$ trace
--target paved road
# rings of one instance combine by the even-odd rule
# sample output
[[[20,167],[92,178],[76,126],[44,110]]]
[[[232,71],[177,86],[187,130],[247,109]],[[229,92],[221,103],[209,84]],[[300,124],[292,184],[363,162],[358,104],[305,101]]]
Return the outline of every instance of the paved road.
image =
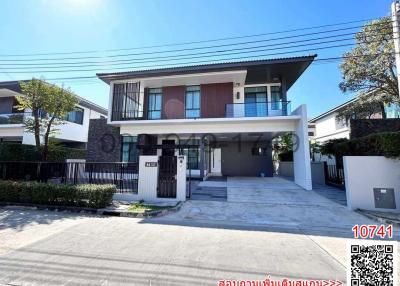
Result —
[[[101,217],[54,212],[0,208],[0,284],[17,285],[217,285],[218,279],[265,279],[266,275],[276,278],[319,279],[335,279],[346,281],[346,248],[351,232],[351,226],[355,223],[372,223],[367,218],[347,210],[343,205],[316,193],[293,189],[293,184],[283,187],[287,182],[276,182],[274,189],[264,188],[260,185],[239,180],[235,185],[240,185],[240,190],[228,186],[228,202],[209,202],[195,201],[187,202],[179,213],[155,219],[142,220],[133,218]]]
[[[326,237],[319,240],[309,235],[287,233],[266,228],[244,229],[233,227],[218,228],[194,223],[185,225],[162,223],[156,220],[141,220],[129,218],[103,217],[91,217],[42,211],[1,210],[0,255],[0,284],[21,285],[148,285],[215,285],[218,279],[244,279],[249,278],[264,279],[267,274],[279,278],[330,278],[345,279],[345,268],[342,262],[329,252],[329,248],[339,244],[341,248],[345,243],[342,238],[332,238]],[[45,219],[35,222],[44,215]]]

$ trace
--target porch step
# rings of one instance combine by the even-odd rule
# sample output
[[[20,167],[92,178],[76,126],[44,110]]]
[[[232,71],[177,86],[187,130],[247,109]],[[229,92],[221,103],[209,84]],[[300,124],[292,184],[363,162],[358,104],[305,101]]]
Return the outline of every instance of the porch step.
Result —
[[[197,187],[196,189],[192,191],[192,195],[191,199],[194,200],[198,200],[217,201],[226,201],[227,199],[227,189],[225,188],[211,187]]]

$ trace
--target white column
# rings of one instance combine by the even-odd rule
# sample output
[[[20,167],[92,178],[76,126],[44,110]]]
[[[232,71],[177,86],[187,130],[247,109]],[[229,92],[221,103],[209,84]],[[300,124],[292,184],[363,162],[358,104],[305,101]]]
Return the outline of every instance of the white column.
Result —
[[[302,105],[292,112],[293,115],[298,115],[302,118],[298,121],[293,137],[294,149],[293,153],[294,169],[294,175],[295,183],[303,188],[307,190],[312,190],[312,186],[311,169],[309,145],[308,134],[308,125],[307,116],[306,105]]]

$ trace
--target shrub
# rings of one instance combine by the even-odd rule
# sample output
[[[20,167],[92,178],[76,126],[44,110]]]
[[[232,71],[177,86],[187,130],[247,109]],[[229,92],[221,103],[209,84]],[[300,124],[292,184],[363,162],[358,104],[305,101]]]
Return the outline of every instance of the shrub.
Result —
[[[58,184],[35,182],[0,181],[0,202],[21,203],[42,204],[47,205],[70,206],[101,208],[108,206],[112,203],[113,194],[114,194],[117,188],[113,185],[106,185],[84,184],[80,185]]]
[[[4,142],[0,144],[0,161],[41,161],[41,150],[42,146],[39,150],[33,145],[28,145],[17,143]],[[71,148],[50,144],[49,147],[48,161],[58,162],[63,161],[67,159],[85,159],[86,155],[86,149],[81,149]]]
[[[293,151],[284,151],[286,152],[282,152],[278,154],[279,161],[283,161],[281,162],[287,161],[285,162],[289,161],[293,161]]]
[[[342,162],[342,156],[383,156],[391,158],[400,158],[400,132],[386,132],[382,133],[376,133],[372,134],[362,137],[350,140],[328,141],[321,149],[322,153],[326,155],[332,155],[336,157],[338,163]]]

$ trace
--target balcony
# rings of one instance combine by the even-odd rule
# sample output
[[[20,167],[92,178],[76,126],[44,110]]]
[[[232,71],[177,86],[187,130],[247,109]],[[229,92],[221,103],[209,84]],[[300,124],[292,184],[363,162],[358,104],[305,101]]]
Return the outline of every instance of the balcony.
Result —
[[[0,125],[15,124],[23,124],[25,116],[28,114],[26,113],[13,113],[9,114],[0,114]]]
[[[261,117],[282,116],[286,116],[290,114],[290,101],[276,101],[274,102],[266,102],[244,103],[235,103],[226,105],[226,117],[229,118],[254,117]]]

